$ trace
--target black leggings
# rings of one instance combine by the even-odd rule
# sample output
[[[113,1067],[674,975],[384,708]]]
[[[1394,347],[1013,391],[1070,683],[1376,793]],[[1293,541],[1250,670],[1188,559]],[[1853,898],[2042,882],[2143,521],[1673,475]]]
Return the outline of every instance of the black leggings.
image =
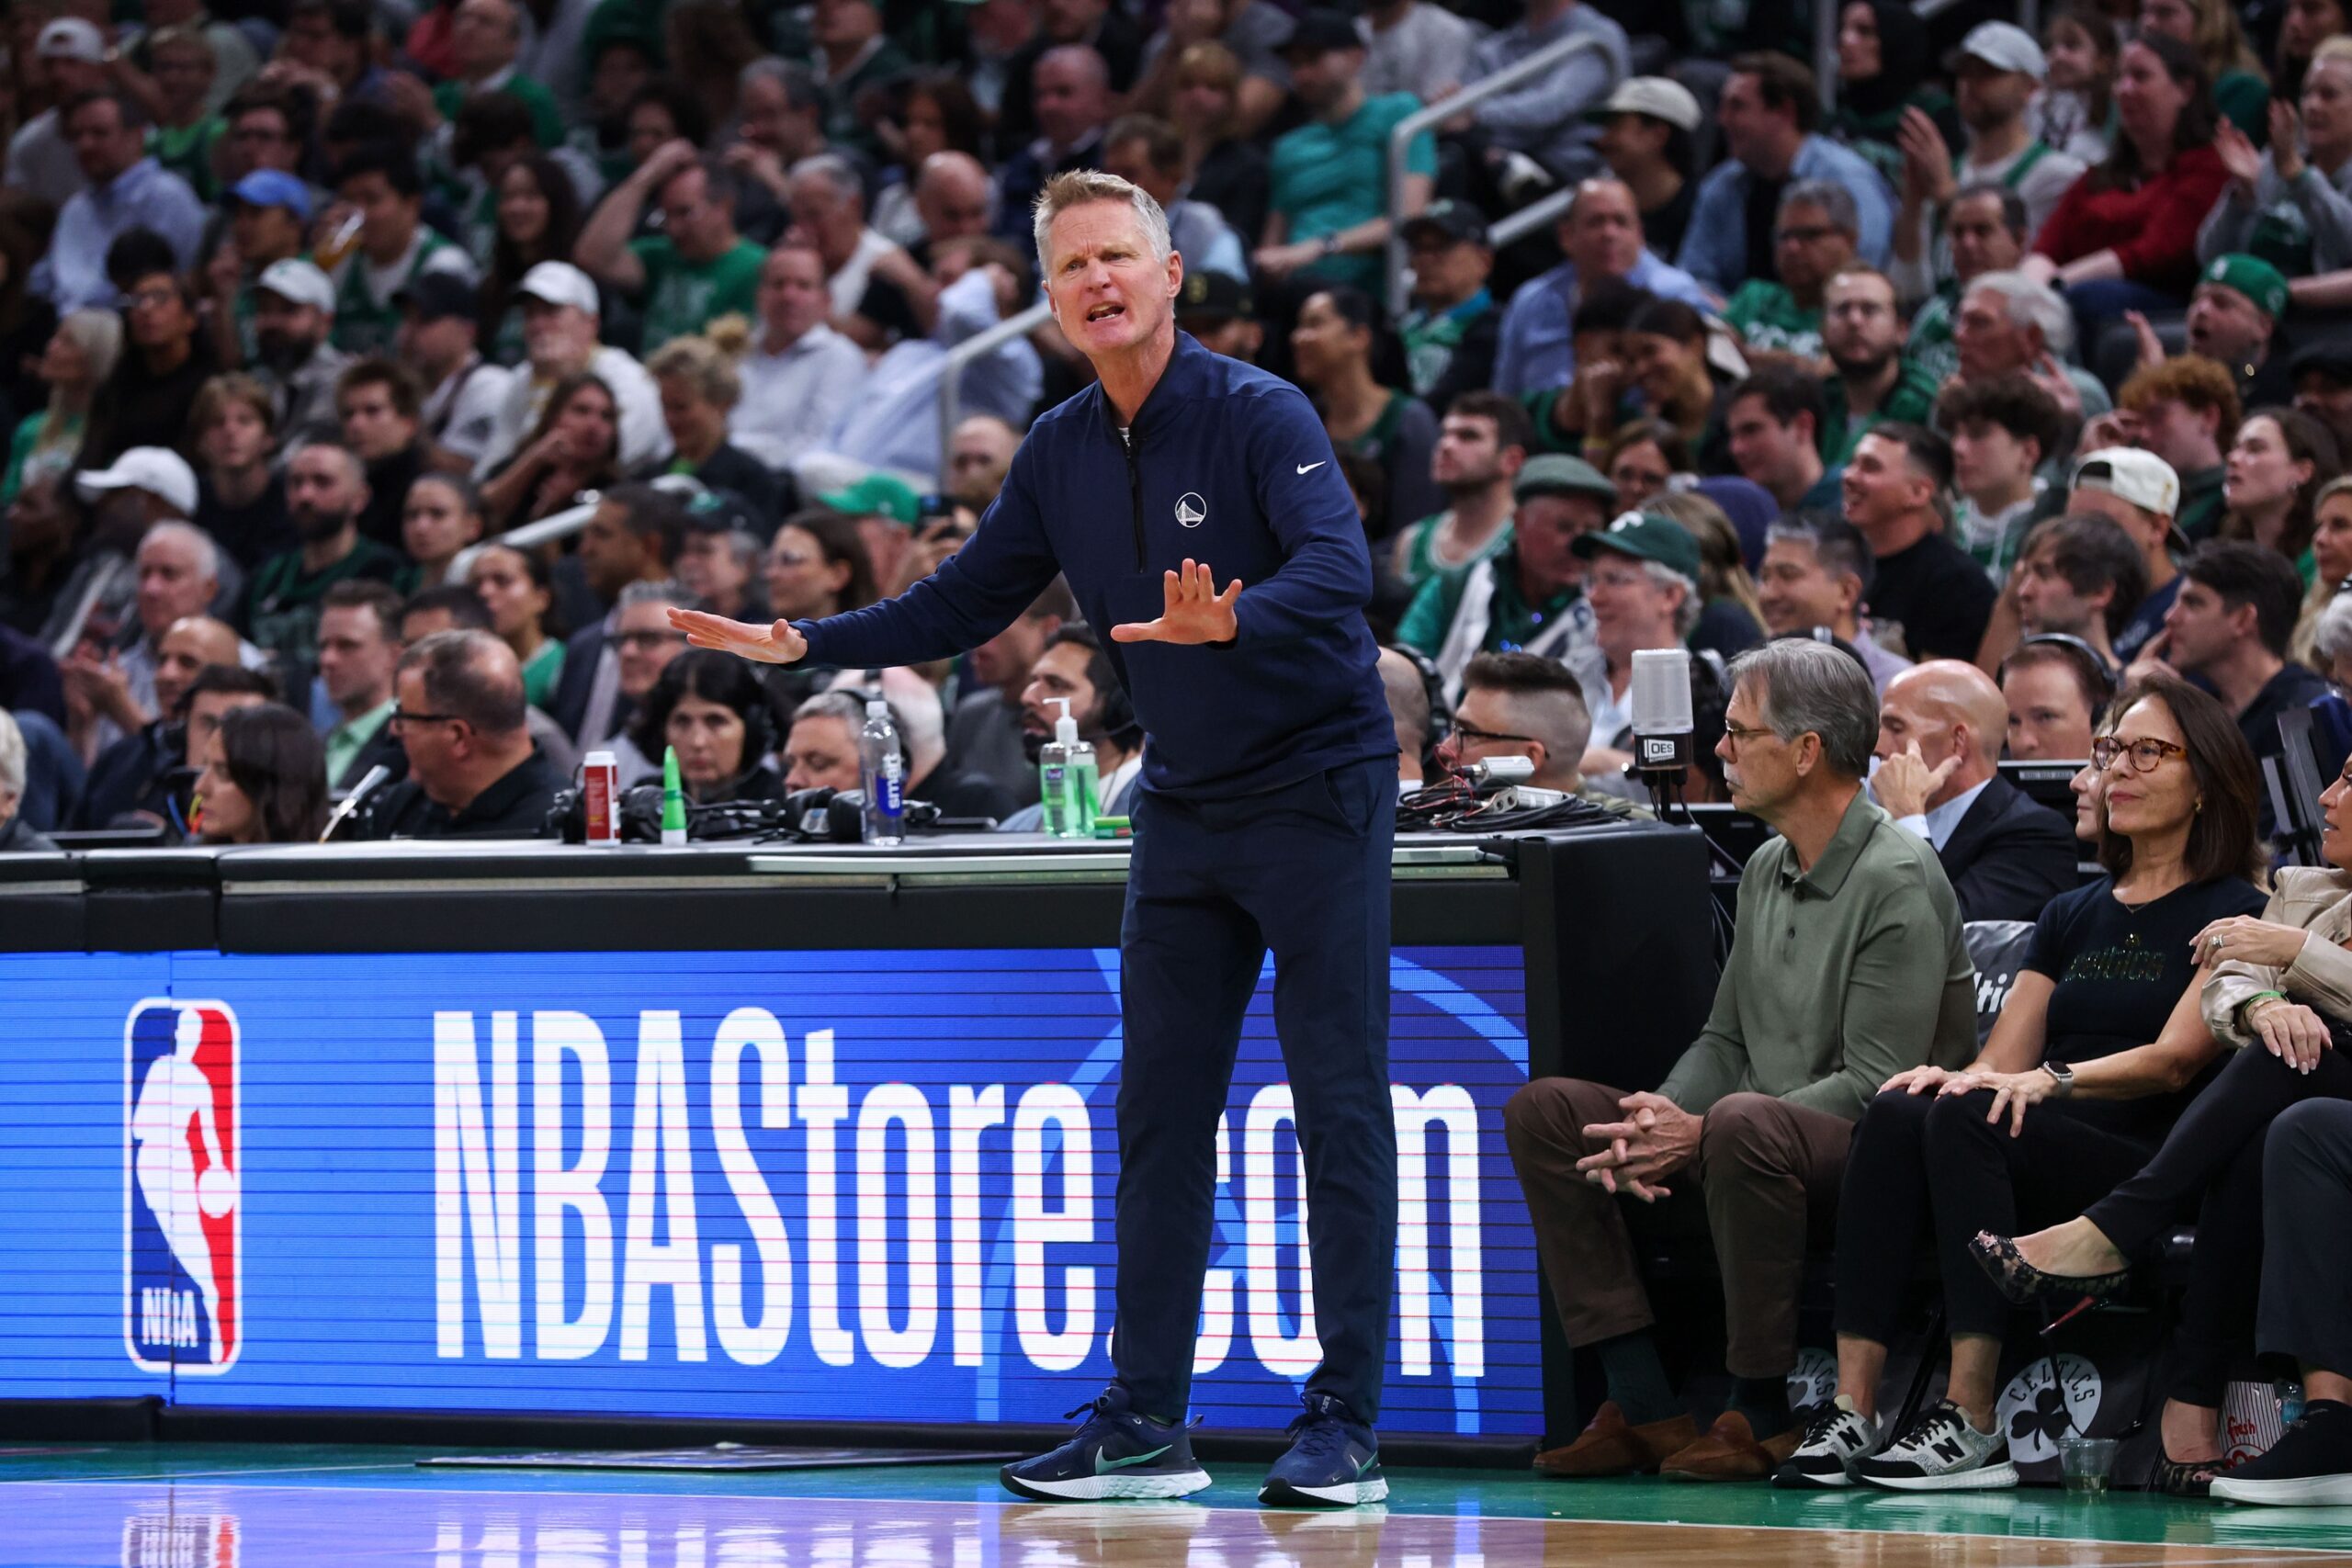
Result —
[[[2218,1408],[2224,1392],[2231,1351],[2251,1345],[2262,1256],[2262,1171],[2265,1136],[2273,1121],[2289,1107],[2309,1099],[2352,1100],[2352,1061],[2346,1060],[2341,1034],[2309,1074],[2298,1073],[2257,1043],[2239,1050],[2212,1084],[2195,1099],[2157,1153],[2142,1170],[2083,1213],[2126,1257],[2139,1261],[2196,1201],[2197,1242],[2167,1381],[2167,1396],[2188,1404]]]
[[[2143,1166],[2155,1145],[2095,1124],[2064,1102],[2045,1100],[2028,1111],[2020,1135],[2011,1137],[2007,1114],[1996,1125],[1985,1121],[1995,1097],[1989,1089],[1944,1098],[1896,1090],[1879,1094],[1864,1111],[1848,1155],[1838,1220],[1835,1322],[1838,1331],[1886,1345],[1896,1328],[1903,1292],[1913,1274],[1925,1231],[1931,1227],[1951,1334],[2003,1335],[2014,1309],[1969,1255],[1967,1244],[1981,1229],[2009,1235],[2023,1228],[2018,1216],[2053,1220],[2074,1214]]]

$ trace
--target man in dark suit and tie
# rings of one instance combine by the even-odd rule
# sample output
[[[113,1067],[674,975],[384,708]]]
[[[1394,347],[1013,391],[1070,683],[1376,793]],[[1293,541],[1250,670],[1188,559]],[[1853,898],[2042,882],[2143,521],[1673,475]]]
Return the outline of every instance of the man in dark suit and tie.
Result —
[[[2035,920],[2049,898],[2077,883],[2077,849],[2069,820],[2031,800],[1996,773],[2007,722],[2007,704],[1990,678],[1973,666],[1955,660],[1931,660],[1899,673],[1884,691],[1871,789],[1878,802],[1899,824],[1933,843],[1966,919]]]

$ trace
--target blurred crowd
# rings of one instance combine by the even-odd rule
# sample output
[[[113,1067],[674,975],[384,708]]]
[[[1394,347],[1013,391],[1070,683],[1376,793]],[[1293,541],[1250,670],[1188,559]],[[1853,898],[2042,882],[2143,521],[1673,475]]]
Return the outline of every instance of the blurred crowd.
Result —
[[[1054,173],[1098,166],[1157,199],[1185,264],[1179,323],[1209,346],[1294,378],[1318,408],[1363,513],[1406,784],[1519,740],[1460,717],[1481,657],[1527,654],[1554,666],[1544,782],[1626,801],[1632,654],[1688,647],[1702,723],[1720,721],[1725,661],[1771,636],[1823,636],[1861,660],[1880,693],[1924,660],[1973,665],[1999,688],[2009,757],[2082,756],[2104,695],[2133,677],[2175,672],[2220,694],[2262,755],[2278,751],[2275,717],[2352,671],[2352,490],[2337,483],[2352,425],[2352,43],[2338,0],[2107,0],[2045,11],[2033,35],[2000,3],[1747,6],[1622,0],[1374,0],[1335,8],[1258,0],[29,0],[8,6],[6,191],[0,195],[1,693],[26,761],[0,782],[13,841],[59,832],[220,837],[232,776],[262,789],[245,705],[291,711],[317,743],[270,742],[296,795],[331,804],[383,769],[379,795],[345,832],[521,831],[594,749],[644,777],[675,744],[697,800],[763,799],[855,779],[854,687],[891,702],[916,793],[955,818],[1017,819],[1056,697],[1069,696],[1112,776],[1140,743],[1101,650],[1058,591],[974,654],[919,671],[722,674],[668,627],[673,604],[755,620],[848,610],[920,581],[979,525],[1029,422],[1091,374],[1042,310],[1029,205]],[[1894,805],[1947,807],[1976,768],[1923,711],[1883,738]],[[1688,792],[1724,799],[1720,766],[1702,755]],[[1835,33],[1834,69],[1815,73],[1816,23]],[[237,829],[269,837],[309,805]]]

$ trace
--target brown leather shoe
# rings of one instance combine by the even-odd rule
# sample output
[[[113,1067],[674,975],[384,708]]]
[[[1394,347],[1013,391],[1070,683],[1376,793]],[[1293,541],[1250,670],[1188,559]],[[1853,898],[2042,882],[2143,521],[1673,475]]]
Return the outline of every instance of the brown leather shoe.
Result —
[[[1765,1480],[1793,1453],[1802,1439],[1802,1429],[1794,1426],[1781,1435],[1758,1442],[1745,1416],[1726,1410],[1711,1427],[1703,1437],[1662,1461],[1660,1474],[1682,1479],[1717,1481]]]
[[[1637,1427],[1627,1424],[1620,1406],[1612,1401],[1602,1403],[1587,1429],[1570,1445],[1539,1453],[1532,1464],[1539,1472],[1564,1478],[1586,1478],[1638,1473],[1656,1473],[1666,1457],[1689,1447],[1698,1437],[1695,1422],[1688,1414]]]

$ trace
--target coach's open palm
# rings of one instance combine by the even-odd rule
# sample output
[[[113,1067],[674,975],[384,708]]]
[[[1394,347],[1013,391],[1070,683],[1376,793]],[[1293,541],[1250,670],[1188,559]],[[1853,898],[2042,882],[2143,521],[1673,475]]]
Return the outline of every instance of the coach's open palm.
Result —
[[[787,664],[797,661],[807,653],[807,639],[786,620],[776,620],[772,626],[743,623],[707,613],[673,608],[667,612],[671,626],[684,633],[691,647],[726,651],[761,663]]]
[[[1243,586],[1237,579],[1220,593],[1215,590],[1210,566],[1186,559],[1181,570],[1166,571],[1163,615],[1150,622],[1120,624],[1111,628],[1113,639],[1122,642],[1159,641],[1192,645],[1232,641],[1238,631],[1238,618],[1233,606]]]

